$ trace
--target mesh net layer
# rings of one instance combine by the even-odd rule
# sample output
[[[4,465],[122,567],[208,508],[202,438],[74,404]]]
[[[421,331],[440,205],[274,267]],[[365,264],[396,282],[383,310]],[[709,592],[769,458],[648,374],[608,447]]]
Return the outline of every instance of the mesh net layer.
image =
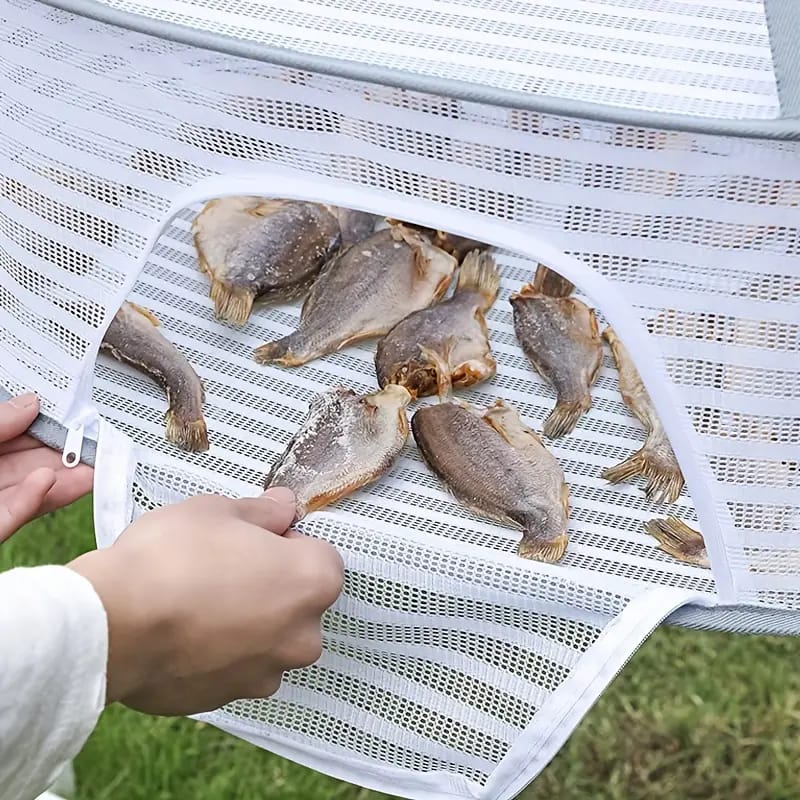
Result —
[[[315,669],[292,676],[276,701],[238,704],[222,713],[225,726],[300,758],[321,744],[332,758],[314,765],[334,773],[347,751],[356,762],[346,777],[370,776],[379,765],[401,771],[410,796],[492,797],[519,743],[566,726],[562,698],[577,694],[574,680],[595,697],[605,682],[596,655],[621,628],[631,627],[620,653],[635,647],[641,598],[666,591],[670,599],[652,603],[648,619],[655,626],[679,591],[713,599],[722,581],[738,604],[770,606],[775,621],[800,608],[799,518],[800,276],[798,245],[800,170],[797,145],[653,130],[487,107],[279,68],[177,45],[101,25],[25,0],[0,1],[0,115],[0,383],[7,391],[37,390],[47,416],[70,423],[94,408],[136,453],[127,484],[97,491],[98,540],[107,543],[142,509],[201,490],[251,494],[302,418],[311,395],[336,381],[364,390],[374,386],[371,345],[357,346],[294,371],[256,367],[251,347],[293,328],[296,304],[260,309],[247,329],[237,331],[215,323],[187,232],[196,205],[187,202],[147,253],[149,238],[178,195],[209,176],[266,175],[264,194],[278,194],[288,169],[356,191],[379,191],[385,214],[408,198],[529,229],[615,287],[604,301],[625,304],[643,321],[688,419],[694,453],[715,506],[724,555],[716,575],[675,562],[656,548],[641,523],[668,510],[645,503],[640,485],[607,487],[597,473],[639,447],[643,433],[621,404],[615,370],[607,357],[594,392],[595,406],[571,436],[552,445],[572,488],[574,504],[567,557],[556,573],[513,557],[518,533],[476,517],[448,499],[409,444],[387,478],[307,522],[308,531],[336,542],[353,571],[341,603],[329,618],[324,660]],[[151,309],[206,382],[212,450],[201,456],[178,455],[163,439],[163,395],[134,372],[96,354],[103,331],[125,296]],[[555,399],[526,363],[510,329],[508,293],[530,278],[535,263],[521,254],[501,248],[502,291],[488,318],[499,375],[463,396],[483,405],[500,396],[514,403],[536,429]],[[689,525],[698,523],[692,499],[684,492],[677,508]],[[381,669],[394,677],[377,681],[381,705],[367,703]],[[733,626],[768,624],[730,611]],[[419,776],[446,776],[437,794]],[[528,755],[527,776],[540,769]]]

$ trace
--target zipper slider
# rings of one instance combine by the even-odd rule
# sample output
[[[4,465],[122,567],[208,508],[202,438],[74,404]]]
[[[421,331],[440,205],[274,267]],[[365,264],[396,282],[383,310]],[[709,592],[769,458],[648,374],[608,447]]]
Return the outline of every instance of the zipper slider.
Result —
[[[76,427],[67,429],[67,432],[62,457],[62,462],[66,468],[75,468],[80,462],[84,437],[84,426],[81,424]]]

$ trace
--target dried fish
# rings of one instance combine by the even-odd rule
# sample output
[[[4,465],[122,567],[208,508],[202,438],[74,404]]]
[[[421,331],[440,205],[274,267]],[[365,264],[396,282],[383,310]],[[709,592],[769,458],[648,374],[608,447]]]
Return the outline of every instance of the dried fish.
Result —
[[[600,475],[611,483],[625,482],[636,476],[642,476],[647,480],[645,490],[647,497],[655,502],[676,502],[684,486],[684,478],[676,457],[650,398],[627,350],[610,326],[602,334],[608,342],[619,373],[620,390],[624,403],[645,428],[647,432],[643,447],[619,465],[607,468]]]
[[[698,532],[677,518],[672,516],[665,519],[652,519],[645,526],[648,533],[657,539],[660,549],[679,560],[703,568],[710,569],[710,563],[703,536]]]
[[[574,284],[555,271],[542,264],[538,264],[533,283],[533,288],[540,293],[552,297],[567,297],[571,295],[575,288]]]
[[[400,322],[378,343],[375,360],[379,386],[395,383],[405,386],[415,398],[437,393],[444,398],[453,386],[465,388],[492,377],[496,371],[496,362],[491,355],[487,327],[484,315],[496,299],[500,281],[493,257],[475,250],[464,259],[453,296],[431,307],[414,312]]]
[[[168,407],[165,418],[167,440],[190,452],[206,451],[209,447],[206,423],[203,416],[204,392],[202,382],[184,355],[158,331],[159,321],[152,313],[133,303],[125,302],[115,315],[101,343],[101,349],[120,361],[132,366],[159,384],[166,392]]]
[[[390,468],[407,440],[409,427],[405,410],[412,397],[400,386],[391,385],[375,393],[358,395],[349,388],[337,387],[320,394],[310,404],[307,417],[265,479],[264,487],[283,486],[292,489],[296,497],[298,519],[339,499],[376,480]]]
[[[474,511],[501,522],[517,524],[523,532],[518,551],[522,558],[555,563],[562,558],[568,544],[569,490],[561,467],[536,434],[523,423],[517,411],[504,401],[500,400],[484,411],[462,402],[447,402],[421,407],[412,417],[411,426],[416,443],[426,462],[459,501]]]
[[[256,301],[284,302],[299,297],[307,292],[326,260],[341,246],[340,226],[336,215],[327,208],[317,204],[252,196],[237,196],[217,199],[208,202],[193,221],[192,230],[201,270],[211,278],[210,295],[219,318],[238,325],[244,324],[248,319]]]
[[[261,364],[276,363],[288,366],[298,366],[362,340],[383,335],[410,313],[433,304],[445,294],[457,265],[455,259],[430,243],[421,233],[397,224],[381,230],[336,256],[323,270],[304,303],[298,329],[282,339],[262,345],[255,352],[255,360]]]
[[[557,396],[556,406],[544,421],[543,433],[550,438],[558,438],[571,432],[581,417],[592,405],[590,390],[596,379],[602,364],[602,346],[595,312],[575,297],[556,297],[543,294],[529,283],[511,296],[515,332],[524,352],[538,373],[555,388]]]

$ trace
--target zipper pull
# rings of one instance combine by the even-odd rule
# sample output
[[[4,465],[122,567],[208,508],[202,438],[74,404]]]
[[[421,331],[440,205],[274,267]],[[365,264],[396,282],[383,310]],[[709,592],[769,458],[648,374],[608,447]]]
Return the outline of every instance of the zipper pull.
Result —
[[[76,427],[68,429],[62,456],[62,462],[66,468],[73,468],[79,464],[81,455],[84,438],[84,426],[80,425]]]

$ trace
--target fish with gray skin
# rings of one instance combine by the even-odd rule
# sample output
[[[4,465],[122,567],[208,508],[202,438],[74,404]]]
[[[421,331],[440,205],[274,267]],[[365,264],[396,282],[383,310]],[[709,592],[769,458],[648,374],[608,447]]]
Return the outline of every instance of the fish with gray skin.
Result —
[[[211,280],[210,294],[218,318],[240,326],[249,319],[255,302],[283,302],[295,299],[307,292],[327,259],[340,247],[342,237],[339,219],[328,207],[312,203],[250,196],[236,196],[210,200],[193,220],[192,231],[200,268]]]
[[[645,527],[648,533],[654,537],[659,543],[659,548],[676,559],[692,565],[707,569],[711,568],[710,562],[702,534],[692,528],[676,517],[669,517],[665,519],[654,519],[649,521]]]
[[[495,301],[499,288],[500,278],[493,258],[487,253],[472,251],[462,263],[456,288],[451,297],[431,307],[414,312],[397,324],[377,345],[375,360],[378,383],[382,387],[394,382],[407,388],[415,398],[439,393],[440,398],[446,397],[452,386],[465,388],[492,377],[496,371],[496,361],[491,355],[485,313]]]
[[[317,395],[310,404],[307,417],[278,460],[274,463],[265,480],[264,489],[281,485],[290,488],[296,496],[298,521],[309,513],[330,504],[376,480],[389,469],[407,441],[409,427],[406,410],[411,397],[403,387],[391,385],[380,391],[360,396],[349,388],[337,387]]]
[[[329,207],[337,218],[341,234],[341,248],[343,249],[359,242],[371,235],[374,231],[380,217],[369,213],[342,207]]]
[[[534,285],[528,284],[510,297],[516,336],[525,354],[538,373],[553,386],[557,395],[556,405],[543,423],[543,433],[550,438],[559,438],[572,432],[582,415],[590,409],[592,403],[590,390],[598,375],[603,359],[602,344],[595,312],[575,297],[557,297],[546,295],[536,289]]]
[[[561,467],[536,434],[524,424],[515,409],[499,399],[485,411],[462,402],[447,402],[421,407],[412,417],[411,426],[416,443],[425,461],[458,500],[473,511],[503,523],[513,523],[523,530],[517,553],[523,558],[553,563],[561,560],[568,544],[569,490]]]
[[[190,452],[200,452],[209,449],[207,429],[203,414],[205,395],[202,382],[184,355],[158,331],[159,321],[153,314],[137,305],[129,302],[124,302],[113,319],[101,343],[101,349],[120,361],[132,366],[153,380],[163,388],[167,396],[168,408],[165,417],[166,439],[179,447]]]
[[[410,313],[438,302],[447,290],[457,266],[455,258],[436,247],[421,233],[397,224],[380,230],[336,256],[324,268],[304,303],[297,330],[282,339],[265,344],[255,350],[254,359],[261,364],[275,363],[287,366],[298,366],[362,340],[382,336]]]
[[[655,502],[676,502],[684,486],[684,478],[676,457],[647,391],[626,348],[610,326],[603,333],[603,337],[608,342],[619,373],[620,391],[625,405],[642,424],[647,432],[643,447],[621,463],[603,470],[600,477],[612,483],[626,482],[639,475],[646,479],[645,491],[647,498]]]

